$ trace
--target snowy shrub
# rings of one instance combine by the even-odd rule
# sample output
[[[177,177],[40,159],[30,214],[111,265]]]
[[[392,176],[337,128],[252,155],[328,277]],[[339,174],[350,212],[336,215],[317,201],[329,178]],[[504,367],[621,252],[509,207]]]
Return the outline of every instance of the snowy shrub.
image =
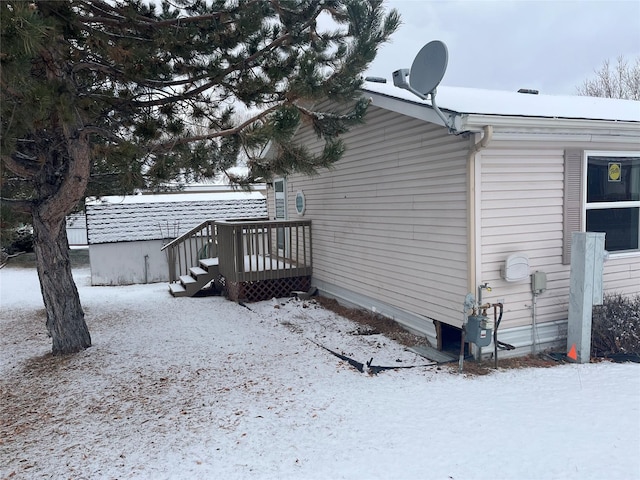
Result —
[[[619,294],[605,295],[603,305],[593,306],[592,325],[592,337],[591,356],[598,357],[618,354],[635,355],[640,355],[640,295],[630,298]]]
[[[13,255],[20,252],[33,252],[33,228],[29,225],[23,225],[15,228],[5,229],[2,233],[1,242],[2,250],[5,255]]]
[[[29,225],[25,225],[15,229],[13,233],[12,243],[9,249],[9,253],[24,252],[33,252],[33,228]]]

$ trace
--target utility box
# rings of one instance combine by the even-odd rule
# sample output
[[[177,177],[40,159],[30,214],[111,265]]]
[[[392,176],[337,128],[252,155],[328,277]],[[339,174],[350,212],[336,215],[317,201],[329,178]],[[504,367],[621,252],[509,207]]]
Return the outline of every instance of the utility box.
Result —
[[[465,340],[475,344],[479,347],[485,347],[490,345],[492,336],[492,329],[487,327],[487,322],[488,320],[486,316],[478,315],[473,315],[468,317],[465,329]]]
[[[537,271],[531,275],[531,284],[532,292],[537,295],[543,293],[547,288],[547,277],[545,272]]]
[[[518,282],[529,278],[530,271],[529,260],[526,254],[511,254],[506,260],[501,269],[501,276],[508,282]]]

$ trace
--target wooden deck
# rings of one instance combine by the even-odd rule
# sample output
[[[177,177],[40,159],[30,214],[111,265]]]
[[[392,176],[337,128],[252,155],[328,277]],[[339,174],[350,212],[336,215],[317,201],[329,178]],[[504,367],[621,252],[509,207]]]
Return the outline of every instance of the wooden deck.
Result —
[[[310,286],[310,280],[312,273],[311,221],[207,221],[162,247],[168,255],[171,283],[183,282],[185,276],[192,275],[195,267],[202,264],[202,259],[217,258],[218,268],[216,272],[221,278],[221,283],[226,286],[227,294],[234,300],[249,298],[256,300],[278,296],[289,295],[292,290],[307,290]],[[263,282],[260,287],[255,284]]]

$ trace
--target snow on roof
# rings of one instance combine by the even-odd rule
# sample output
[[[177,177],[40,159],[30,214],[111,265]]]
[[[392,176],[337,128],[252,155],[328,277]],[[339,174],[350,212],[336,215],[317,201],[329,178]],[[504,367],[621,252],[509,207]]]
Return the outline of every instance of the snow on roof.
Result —
[[[180,195],[184,200],[175,199],[175,195],[143,195],[124,198],[131,201],[92,203],[87,203],[86,209],[87,219],[88,243],[93,244],[175,238],[206,220],[255,219],[263,219],[268,217],[265,197],[258,192],[248,193],[236,192],[223,194],[205,195],[207,199],[202,199],[203,194],[190,194]],[[139,198],[154,197],[154,201],[133,201]],[[165,197],[171,197],[170,201],[158,201]],[[122,201],[123,197],[115,197]]]
[[[562,96],[511,92],[458,87],[438,86],[436,93],[436,103],[439,108],[463,114],[470,114],[581,119],[623,121],[640,122],[640,101],[578,96]],[[423,100],[409,91],[396,87],[391,83],[364,82],[364,91],[378,94],[418,104],[431,105],[430,101]]]
[[[228,190],[221,192],[193,193],[183,193],[149,194],[114,196],[105,196],[85,201],[87,205],[120,204],[162,203],[166,203],[192,201],[224,200],[235,200],[258,199],[264,198],[263,194],[259,192],[230,191]]]

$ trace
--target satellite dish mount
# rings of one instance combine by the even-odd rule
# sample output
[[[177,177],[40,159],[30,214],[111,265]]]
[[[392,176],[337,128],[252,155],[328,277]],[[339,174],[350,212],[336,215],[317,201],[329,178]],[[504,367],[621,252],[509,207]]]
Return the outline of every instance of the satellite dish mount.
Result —
[[[436,103],[436,89],[445,74],[448,62],[448,50],[445,44],[441,41],[436,40],[428,43],[419,51],[414,60],[411,69],[400,69],[393,72],[393,80],[396,87],[406,89],[424,100],[428,100],[431,96],[431,104],[434,110],[443,121],[450,133],[455,133],[455,129],[453,123],[453,118],[447,118],[444,114],[438,107]]]

